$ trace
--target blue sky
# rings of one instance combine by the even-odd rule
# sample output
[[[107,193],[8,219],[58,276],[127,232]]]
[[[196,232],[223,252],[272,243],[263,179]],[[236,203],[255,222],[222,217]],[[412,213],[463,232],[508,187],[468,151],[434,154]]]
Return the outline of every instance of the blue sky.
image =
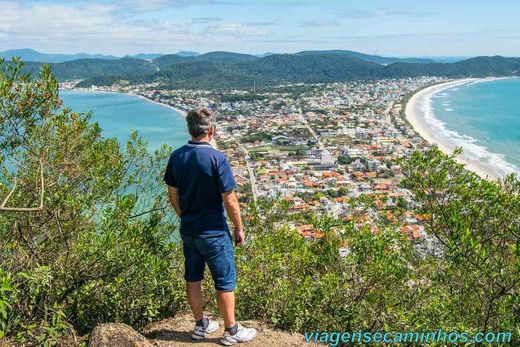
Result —
[[[0,0],[0,50],[28,47],[50,53],[75,53],[82,52],[121,55],[145,52],[170,53],[182,50],[205,52],[219,50],[253,53],[273,52],[290,53],[304,50],[345,49],[384,55],[401,56],[462,56],[493,55],[520,56],[520,1],[516,0],[438,0],[434,1],[388,0],[337,0],[266,0],[262,1],[228,0],[42,0],[26,0],[20,1]]]

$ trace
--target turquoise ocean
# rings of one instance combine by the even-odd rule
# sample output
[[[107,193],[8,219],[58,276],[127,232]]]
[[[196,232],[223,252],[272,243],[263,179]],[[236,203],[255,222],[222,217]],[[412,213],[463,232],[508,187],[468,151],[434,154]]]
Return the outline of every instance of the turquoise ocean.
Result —
[[[485,79],[473,81],[442,89],[432,94],[430,99],[429,106],[432,117],[438,122],[437,129],[443,132],[440,136],[463,148],[465,155],[502,175],[513,172],[520,174],[520,78],[513,78],[509,79]]]
[[[122,143],[127,141],[131,132],[135,129],[143,139],[147,141],[150,150],[159,149],[163,143],[176,148],[186,143],[189,138],[184,116],[173,109],[136,96],[116,93],[67,91],[60,91],[60,96],[65,106],[76,112],[93,112],[93,120],[98,122],[103,130],[103,135],[107,137],[115,137]]]

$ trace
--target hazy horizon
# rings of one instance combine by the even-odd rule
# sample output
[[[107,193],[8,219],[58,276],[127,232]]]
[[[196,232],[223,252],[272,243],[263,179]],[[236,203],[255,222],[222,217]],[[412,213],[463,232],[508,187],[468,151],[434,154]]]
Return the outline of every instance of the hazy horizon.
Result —
[[[122,56],[143,53],[174,53],[181,50],[198,52],[225,51],[254,54],[273,53],[294,53],[299,51],[341,49],[391,57],[466,57],[486,55],[520,56],[520,23],[515,16],[520,10],[520,2],[505,0],[494,1],[468,0],[449,1],[445,0],[419,2],[408,0],[395,0],[391,2],[379,0],[326,1],[308,0],[255,1],[239,0],[116,0],[30,0],[26,1],[0,0],[0,13],[4,14],[0,26],[0,51],[26,47],[50,54],[72,54],[83,53]]]
[[[84,54],[93,56],[95,55],[110,56],[122,58],[126,56],[145,55],[150,55],[154,54],[163,55],[175,54],[185,52],[204,54],[214,52],[224,52],[255,55],[259,56],[267,54],[292,54],[301,52],[303,51],[287,52],[264,52],[256,53],[236,51],[217,50],[213,51],[196,51],[184,49],[179,49],[174,51],[164,52],[154,52],[140,51],[136,53],[121,55],[99,53],[99,52],[80,51],[76,52],[53,52],[43,51],[30,47],[17,47],[13,48],[1,49],[0,52],[14,51],[31,50],[39,53],[51,55],[80,55]],[[473,56],[455,55],[432,55],[428,56],[394,55],[386,55],[375,52],[371,53],[362,51],[356,51],[345,48],[332,48],[321,50],[309,49],[304,51],[318,51],[341,50],[351,51],[364,54],[397,58],[429,58],[433,59],[436,58],[440,59],[443,58],[447,59],[452,58],[469,58]],[[496,54],[488,54],[488,56],[498,55]],[[515,55],[510,57],[516,57]]]

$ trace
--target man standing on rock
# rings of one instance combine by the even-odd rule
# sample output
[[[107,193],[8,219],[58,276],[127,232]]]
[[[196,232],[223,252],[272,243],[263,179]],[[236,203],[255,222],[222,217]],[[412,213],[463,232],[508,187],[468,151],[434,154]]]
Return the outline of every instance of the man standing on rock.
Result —
[[[225,329],[221,342],[225,345],[234,345],[241,342],[251,341],[256,335],[256,329],[243,327],[235,321],[235,302],[234,291],[236,284],[236,277],[233,245],[224,209],[234,224],[234,239],[237,247],[244,242],[245,236],[242,226],[239,204],[234,190],[237,186],[228,161],[223,153],[213,148],[210,143],[214,135],[216,119],[214,112],[205,108],[189,110],[186,119],[189,132],[192,138],[187,144],[177,149],[171,155],[163,178],[168,187],[169,200],[181,221],[180,230],[185,261],[185,277],[188,298],[196,323],[192,336],[193,339],[202,340],[206,335],[218,329],[218,322],[210,320],[203,315],[201,288],[206,263],[208,264],[217,292],[217,304],[224,321]]]

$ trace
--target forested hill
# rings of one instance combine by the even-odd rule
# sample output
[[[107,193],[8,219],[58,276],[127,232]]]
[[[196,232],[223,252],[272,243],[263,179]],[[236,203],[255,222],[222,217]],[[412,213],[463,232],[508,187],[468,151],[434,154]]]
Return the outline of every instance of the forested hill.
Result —
[[[326,54],[335,55],[343,55],[348,56],[366,61],[385,65],[398,62],[417,63],[433,63],[436,61],[432,59],[418,58],[400,58],[386,57],[375,55],[371,55],[353,51],[345,50],[327,50],[323,51],[303,51],[295,54],[308,56],[309,55],[322,55]]]
[[[124,58],[115,60],[101,59],[81,59],[52,65],[53,70],[60,80],[83,79],[80,86],[86,87],[92,85],[110,85],[121,82],[136,84],[147,82],[160,82],[169,88],[198,88],[205,89],[228,88],[250,88],[255,81],[258,87],[283,83],[318,83],[365,79],[399,78],[430,75],[452,77],[476,77],[520,75],[520,59],[497,56],[489,57],[478,57],[452,63],[438,63],[421,60],[398,61],[385,65],[377,58],[388,59],[383,57],[365,55],[348,51],[310,51],[293,54],[275,54],[262,57],[245,54],[225,52],[212,52],[196,56],[164,55],[149,61],[133,58]],[[39,70],[42,63],[26,63],[26,71],[33,73]]]

